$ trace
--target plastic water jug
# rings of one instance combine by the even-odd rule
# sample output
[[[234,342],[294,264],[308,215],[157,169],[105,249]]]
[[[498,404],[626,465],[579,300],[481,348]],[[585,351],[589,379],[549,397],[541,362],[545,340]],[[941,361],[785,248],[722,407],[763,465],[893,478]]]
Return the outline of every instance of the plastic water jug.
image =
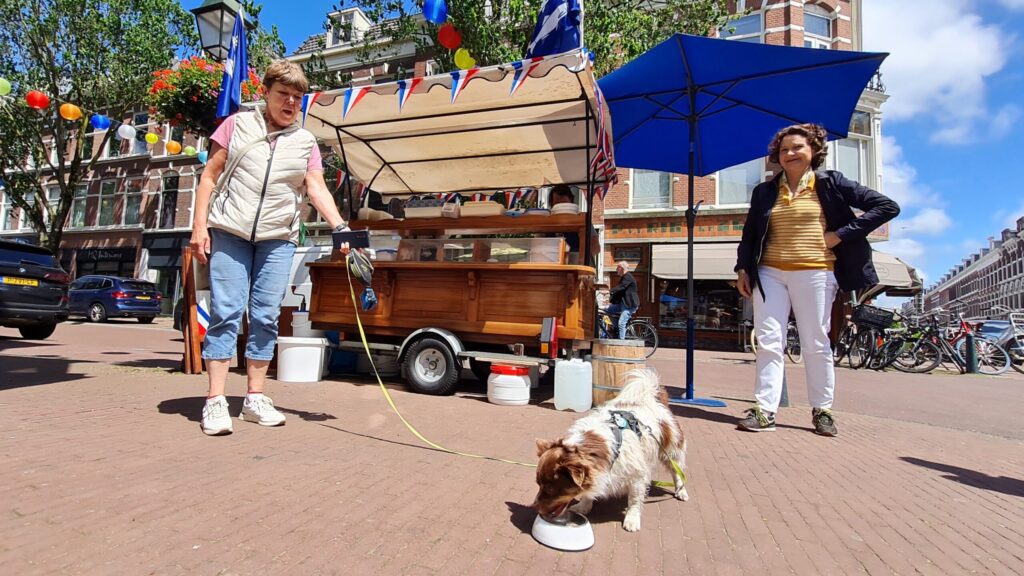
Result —
[[[530,399],[530,387],[529,368],[524,366],[516,366],[492,364],[491,369],[491,374],[488,379],[488,399],[491,403],[511,406],[528,404]]]
[[[578,359],[574,359],[567,361],[557,361],[555,368],[554,401],[556,410],[572,410],[578,412],[588,411],[592,406],[592,370],[591,363]]]

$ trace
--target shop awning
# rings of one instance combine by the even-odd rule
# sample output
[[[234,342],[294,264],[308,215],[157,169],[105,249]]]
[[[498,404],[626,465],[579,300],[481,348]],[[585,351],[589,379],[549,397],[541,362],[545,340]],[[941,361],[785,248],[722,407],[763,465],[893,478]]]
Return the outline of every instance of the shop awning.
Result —
[[[890,254],[876,250],[872,254],[873,263],[879,279],[879,284],[861,293],[859,298],[862,302],[881,294],[894,297],[906,297],[913,296],[922,291],[923,287],[923,282],[913,267],[908,265],[898,258]]]
[[[694,244],[694,280],[733,280],[737,277],[733,269],[736,263],[737,255],[737,243],[717,243],[713,244]],[[660,245],[652,245],[652,274],[658,278],[674,280],[687,278],[687,244]]]

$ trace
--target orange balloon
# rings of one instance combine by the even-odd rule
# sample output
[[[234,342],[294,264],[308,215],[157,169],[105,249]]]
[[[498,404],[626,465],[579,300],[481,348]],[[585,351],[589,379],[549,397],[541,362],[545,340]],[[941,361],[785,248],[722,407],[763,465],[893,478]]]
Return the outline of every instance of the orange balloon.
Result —
[[[68,103],[60,105],[59,112],[62,118],[71,121],[79,120],[82,116],[82,111],[78,106]]]
[[[169,141],[166,146],[167,152],[170,154],[179,154],[182,149],[181,143],[174,141]]]

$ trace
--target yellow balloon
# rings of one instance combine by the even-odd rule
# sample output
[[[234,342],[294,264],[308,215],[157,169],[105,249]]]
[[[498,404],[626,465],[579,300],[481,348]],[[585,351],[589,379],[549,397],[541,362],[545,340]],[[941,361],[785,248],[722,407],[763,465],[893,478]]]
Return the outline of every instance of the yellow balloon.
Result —
[[[175,141],[171,141],[167,143],[166,149],[169,154],[179,154],[182,148],[180,143]]]
[[[468,50],[464,48],[459,48],[454,55],[454,62],[459,68],[465,70],[475,67],[476,63],[475,59],[470,54]]]
[[[78,120],[82,117],[82,111],[78,106],[68,103],[60,105],[59,112],[61,117],[72,122]]]
[[[147,133],[145,137],[145,141],[150,144],[155,144],[159,141],[159,137],[157,134],[153,133]]]

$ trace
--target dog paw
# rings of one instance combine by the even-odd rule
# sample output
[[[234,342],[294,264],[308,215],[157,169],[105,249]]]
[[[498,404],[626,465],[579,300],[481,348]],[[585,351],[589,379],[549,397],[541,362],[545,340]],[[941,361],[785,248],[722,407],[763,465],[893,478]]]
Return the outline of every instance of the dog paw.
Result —
[[[676,498],[682,501],[688,501],[689,497],[685,486],[677,490],[675,494]]]
[[[588,500],[584,500],[579,502],[571,507],[570,509],[574,512],[584,515],[589,514],[592,508],[593,502]]]
[[[641,526],[640,513],[636,513],[630,512],[626,516],[623,522],[623,528],[627,531],[631,532],[635,532],[639,530]]]

